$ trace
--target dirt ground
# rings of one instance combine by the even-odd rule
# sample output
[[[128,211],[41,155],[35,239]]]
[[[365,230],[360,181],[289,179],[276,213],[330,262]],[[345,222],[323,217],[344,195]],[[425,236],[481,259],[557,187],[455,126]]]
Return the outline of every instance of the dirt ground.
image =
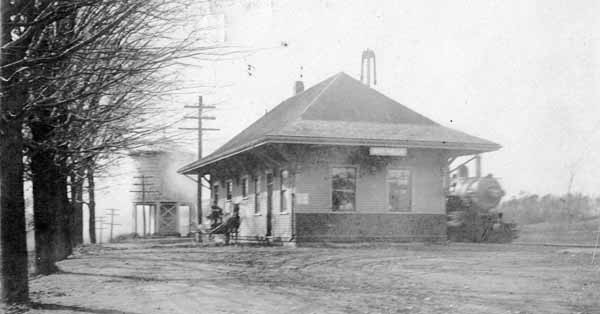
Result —
[[[533,246],[478,244],[430,245],[420,244],[367,246],[361,245],[309,248],[235,246],[221,247],[208,247],[190,243],[160,244],[151,240],[133,243],[114,244],[103,247],[87,247],[74,257],[60,263],[61,273],[50,276],[33,278],[31,282],[33,305],[30,314],[89,313],[114,314],[179,313],[431,313],[600,313],[600,260],[591,266],[591,250]]]

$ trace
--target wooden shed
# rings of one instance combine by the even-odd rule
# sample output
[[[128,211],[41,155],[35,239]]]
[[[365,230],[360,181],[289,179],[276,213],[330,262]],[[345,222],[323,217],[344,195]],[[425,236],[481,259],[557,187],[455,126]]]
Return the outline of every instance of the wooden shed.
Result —
[[[458,156],[482,153],[499,149],[498,144],[445,127],[413,111],[344,73],[339,73],[284,101],[213,153],[180,169],[181,174],[200,174],[210,180],[212,202],[230,212],[235,204],[239,204],[241,220],[240,237],[247,239],[268,239],[285,242],[344,241],[433,241],[446,239],[445,191],[449,160]]]
[[[153,235],[163,236],[174,235],[187,235],[196,223],[195,212],[195,191],[193,182],[188,178],[175,175],[174,163],[181,165],[183,160],[190,160],[194,154],[178,150],[176,146],[162,145],[166,147],[147,149],[139,149],[129,154],[134,164],[133,180],[131,193],[133,197],[132,202],[132,232],[142,236]]]
[[[195,228],[196,222],[195,210],[196,196],[196,186],[191,179],[177,174],[177,169],[195,160],[196,154],[183,147],[172,144],[163,144],[150,147],[141,147],[134,150],[107,165],[105,171],[96,177],[96,237],[102,241],[109,241],[111,227],[115,237],[134,233],[143,236],[187,235]],[[84,211],[84,229],[88,228],[88,211]],[[84,233],[84,240],[89,242],[88,233]]]

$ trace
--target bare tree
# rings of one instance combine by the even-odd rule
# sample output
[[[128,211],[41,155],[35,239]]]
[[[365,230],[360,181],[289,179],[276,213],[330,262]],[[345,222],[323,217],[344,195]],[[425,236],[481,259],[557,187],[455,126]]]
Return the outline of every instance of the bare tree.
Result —
[[[73,244],[78,242],[81,221],[78,217],[79,209],[77,187],[72,185],[71,204],[67,197],[68,177],[77,178],[83,168],[89,168],[85,161],[151,142],[150,137],[159,130],[164,129],[169,123],[155,118],[161,111],[156,104],[161,92],[167,93],[174,88],[161,74],[178,60],[204,54],[216,47],[196,47],[198,40],[193,36],[175,40],[168,36],[178,25],[177,14],[185,9],[185,1],[144,0],[114,1],[51,2],[45,9],[59,16],[32,38],[28,58],[18,64],[30,67],[33,74],[30,80],[26,120],[28,128],[27,147],[33,184],[37,264],[38,273],[47,274],[56,270],[54,262],[71,254]]]
[[[33,183],[37,268],[40,273],[50,273],[56,270],[55,261],[67,256],[79,240],[80,210],[75,206],[80,200],[79,180],[85,168],[92,200],[89,207],[93,208],[93,179],[99,156],[105,156],[149,142],[148,138],[169,124],[155,119],[159,112],[156,98],[174,88],[159,74],[182,58],[202,57],[218,47],[201,47],[199,39],[191,35],[174,41],[170,35],[180,24],[175,17],[187,7],[185,1],[147,0],[78,0],[72,1],[2,0],[2,122],[0,126],[0,179],[2,184],[0,210],[2,261],[2,297],[9,302],[27,300],[27,281],[24,208],[23,203],[23,150],[27,153]],[[71,205],[68,196],[69,178],[71,178]]]
[[[1,0],[0,5],[2,30],[1,31],[0,88],[0,219],[0,274],[1,300],[6,303],[22,303],[28,301],[28,285],[26,235],[24,203],[23,194],[23,166],[22,105],[26,99],[27,91],[21,83],[22,78],[18,67],[10,65],[23,59],[26,55],[27,39],[23,38],[20,42],[15,43],[14,37],[18,35],[19,30],[13,21],[27,18],[29,11],[27,6],[7,0]]]

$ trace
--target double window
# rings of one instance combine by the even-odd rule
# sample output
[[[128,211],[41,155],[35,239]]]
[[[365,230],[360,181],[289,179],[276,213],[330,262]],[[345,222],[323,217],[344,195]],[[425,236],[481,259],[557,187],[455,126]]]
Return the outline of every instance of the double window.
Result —
[[[332,211],[354,211],[356,203],[356,179],[357,171],[355,167],[334,167],[332,170]]]

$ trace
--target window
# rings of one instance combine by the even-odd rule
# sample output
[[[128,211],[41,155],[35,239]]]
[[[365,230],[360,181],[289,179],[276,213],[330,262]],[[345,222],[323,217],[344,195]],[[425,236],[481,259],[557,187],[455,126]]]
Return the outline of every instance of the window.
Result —
[[[393,211],[411,211],[411,174],[409,169],[388,169],[387,177],[386,178],[388,194],[388,210]]]
[[[285,212],[288,208],[288,199],[289,177],[289,172],[286,170],[282,170],[280,173],[280,212]]]
[[[227,201],[231,201],[232,200],[233,184],[231,180],[230,180],[226,182],[226,199]]]
[[[336,167],[332,169],[332,211],[351,211],[355,210],[356,175],[356,167]]]
[[[247,177],[243,177],[241,181],[241,185],[242,197],[245,198],[248,196],[248,179]]]
[[[218,185],[214,185],[213,188],[213,205],[217,206],[219,198],[219,187]]]
[[[258,176],[254,177],[254,208],[255,214],[261,213],[260,212],[260,178],[261,177]]]

